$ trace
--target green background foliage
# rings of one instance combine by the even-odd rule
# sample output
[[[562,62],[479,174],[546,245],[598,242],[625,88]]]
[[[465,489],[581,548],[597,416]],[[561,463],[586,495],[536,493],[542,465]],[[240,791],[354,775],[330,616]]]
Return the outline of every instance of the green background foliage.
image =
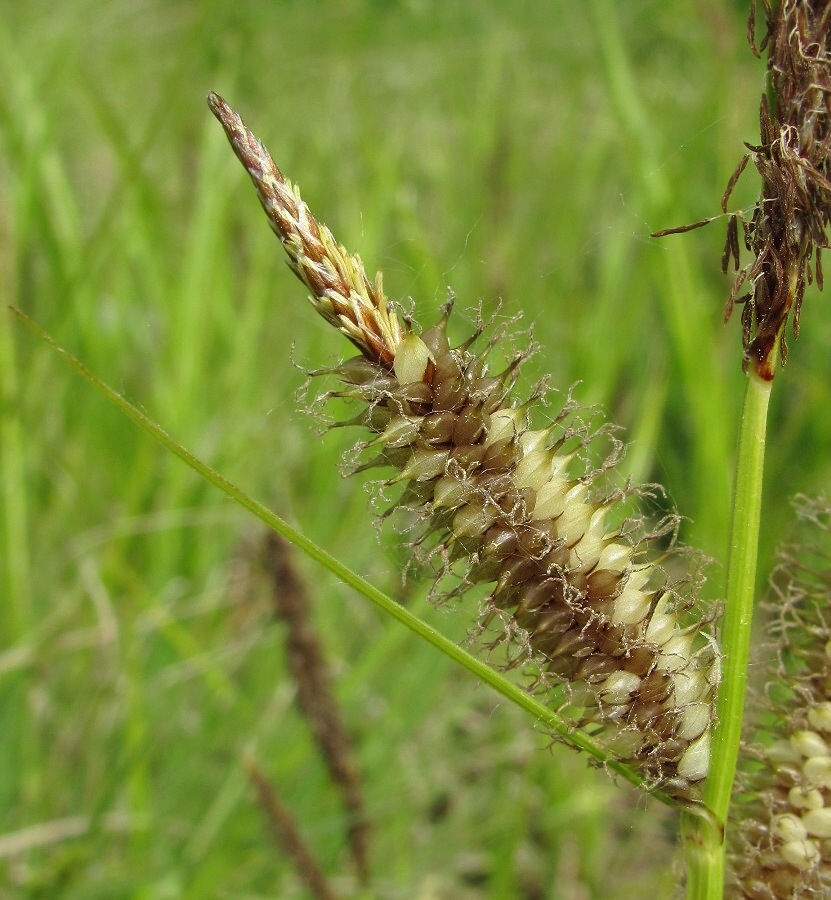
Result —
[[[214,88],[239,110],[316,213],[371,270],[383,269],[389,295],[415,304],[417,320],[430,325],[451,288],[458,295],[456,333],[463,338],[478,303],[531,325],[541,349],[528,372],[603,408],[632,443],[622,474],[662,483],[685,520],[681,538],[714,557],[707,597],[721,597],[735,434],[743,386],[737,321],[721,325],[729,282],[718,269],[725,224],[658,241],[649,232],[713,215],[745,141],[754,141],[762,68],[745,46],[743,4],[594,0],[590,3],[303,2],[0,0],[0,287],[4,301],[22,308],[198,455],[444,631],[463,640],[475,610],[433,611],[418,584],[400,584],[402,557],[389,533],[379,543],[360,485],[340,479],[336,463],[352,441],[344,430],[320,436],[294,400],[307,368],[323,367],[350,351],[308,307],[203,96]],[[339,890],[353,893],[341,808],[298,712],[267,585],[258,569],[260,527],[163,452],[4,315],[0,319],[0,547],[0,897],[304,897],[291,864],[273,847],[239,760],[255,752]],[[375,861],[371,897],[622,897],[669,891],[677,880],[672,819],[534,732],[533,723],[485,692],[319,570],[300,560],[364,779]],[[809,290],[798,340],[774,393],[763,525],[762,572],[790,517],[789,496],[828,484],[827,350],[831,329],[824,298]],[[750,172],[734,194],[733,206],[750,206],[758,186]]]

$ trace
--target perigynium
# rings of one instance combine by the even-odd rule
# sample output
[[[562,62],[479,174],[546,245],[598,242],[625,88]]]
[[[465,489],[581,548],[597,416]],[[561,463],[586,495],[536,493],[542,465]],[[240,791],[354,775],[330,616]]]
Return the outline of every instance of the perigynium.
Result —
[[[524,667],[530,688],[546,691],[550,702],[567,709],[575,722],[600,736],[612,756],[635,767],[651,785],[688,797],[707,773],[719,660],[696,598],[701,579],[695,559],[673,547],[652,550],[678,519],[672,517],[651,531],[625,511],[643,490],[612,486],[610,475],[622,449],[605,426],[593,427],[570,400],[543,428],[531,425],[547,394],[542,386],[520,401],[513,395],[517,374],[529,351],[515,352],[500,371],[491,371],[488,359],[500,335],[478,344],[486,325],[480,321],[471,338],[453,347],[446,332],[451,303],[438,323],[422,332],[411,317],[397,313],[386,298],[380,274],[370,281],[358,256],[348,253],[310,212],[296,188],[284,178],[266,149],[222,98],[212,92],[207,101],[253,181],[261,203],[315,309],[352,342],[361,354],[328,371],[341,384],[327,395],[352,400],[358,409],[347,423],[369,432],[358,448],[360,468],[385,467],[392,472],[383,486],[400,488],[393,506],[408,515],[410,542],[418,558],[433,565],[438,593],[458,599],[478,583],[489,586],[477,620],[490,639],[503,646],[509,665]],[[593,463],[589,445],[606,439],[605,459]],[[456,576],[455,586],[446,590],[447,576]]]

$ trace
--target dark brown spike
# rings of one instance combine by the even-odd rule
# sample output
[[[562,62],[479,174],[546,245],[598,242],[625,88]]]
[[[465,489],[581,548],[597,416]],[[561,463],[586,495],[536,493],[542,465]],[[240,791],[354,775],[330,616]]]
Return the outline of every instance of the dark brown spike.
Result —
[[[265,562],[271,580],[276,614],[286,625],[286,642],[288,663],[296,683],[298,705],[306,717],[334,782],[340,791],[349,819],[347,830],[352,855],[362,883],[369,881],[369,831],[364,805],[360,773],[354,761],[351,745],[332,687],[327,665],[312,622],[310,605],[303,582],[291,558],[292,549],[285,539],[271,531],[266,541]],[[280,828],[284,843],[290,839],[285,817],[279,815],[273,822],[275,828]],[[265,789],[264,777],[257,769],[255,780],[262,800]],[[309,867],[307,881],[322,884]],[[303,855],[303,866],[298,855],[298,869],[305,869],[308,865],[307,855]],[[266,806],[270,816],[278,814],[269,802]]]

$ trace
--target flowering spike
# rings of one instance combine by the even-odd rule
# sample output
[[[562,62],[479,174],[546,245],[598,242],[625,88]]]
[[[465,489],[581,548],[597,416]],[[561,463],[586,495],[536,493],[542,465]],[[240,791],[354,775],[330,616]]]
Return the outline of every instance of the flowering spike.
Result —
[[[831,532],[831,504],[824,500],[809,501],[802,498],[799,516],[819,527],[825,547],[784,548],[772,580],[775,596],[769,607],[774,617],[771,632],[777,643],[777,664],[764,698],[756,698],[748,730],[750,741],[745,749],[745,761],[738,774],[735,809],[737,821],[731,835],[732,896],[771,899],[831,895],[831,626],[827,613],[831,599],[831,554],[827,548]]]
[[[821,289],[820,249],[828,247],[831,222],[831,133],[828,98],[831,91],[831,17],[828,3],[811,0],[781,0],[774,4],[764,2],[766,34],[760,46],[768,48],[769,93],[763,94],[760,103],[760,144],[749,148],[728,183],[721,205],[725,213],[731,192],[751,158],[762,179],[761,194],[749,222],[742,221],[747,248],[755,258],[739,270],[738,214],[730,214],[723,258],[725,273],[732,259],[738,274],[725,311],[728,318],[735,302],[745,304],[741,314],[745,360],[761,377],[772,380],[777,354],[784,365],[786,354],[785,327],[790,314],[795,338],[798,334],[800,310],[806,287],[815,277]],[[751,6],[748,35],[752,49],[758,54],[755,43],[756,3]],[[750,286],[747,294],[739,297],[737,293],[743,284]],[[812,259],[816,248],[816,264]]]
[[[517,373],[531,351],[516,353],[499,376],[488,373],[487,358],[502,335],[498,332],[478,353],[474,345],[487,326],[479,316],[473,337],[454,348],[446,335],[451,303],[438,323],[420,334],[409,318],[401,328],[379,289],[371,289],[357,258],[350,256],[312,216],[258,141],[225,102],[212,93],[208,100],[256,185],[263,206],[288,253],[293,270],[313,293],[312,302],[320,313],[356,344],[364,356],[333,370],[343,387],[330,395],[353,399],[363,410],[349,421],[370,430],[372,438],[356,447],[353,472],[380,465],[395,470],[380,488],[402,485],[398,503],[415,557],[433,568],[437,586],[453,575],[457,586],[443,597],[460,597],[477,583],[490,586],[482,608],[480,627],[507,655],[506,666],[523,666],[552,703],[570,710],[576,723],[606,737],[610,752],[639,770],[649,783],[685,796],[707,773],[718,656],[703,632],[707,622],[693,613],[697,572],[670,579],[664,569],[679,570],[679,553],[665,552],[661,567],[647,552],[651,541],[674,534],[674,519],[650,536],[621,510],[636,491],[603,488],[606,473],[620,459],[621,447],[606,425],[596,428],[580,419],[570,398],[548,427],[531,431],[529,415],[546,393],[541,385],[524,401],[511,399]],[[604,463],[594,467],[587,458],[587,448],[595,439],[612,443]]]
[[[392,366],[397,347],[405,333],[395,314],[389,310],[380,272],[371,283],[365,272],[359,256],[351,255],[338,244],[327,227],[318,222],[310,212],[296,187],[286,180],[264,146],[250,131],[236,112],[217,93],[208,94],[209,107],[220,122],[236,154],[254,183],[259,199],[272,227],[285,247],[292,270],[311,292],[310,300],[320,314],[343,333],[369,358],[388,368]]]

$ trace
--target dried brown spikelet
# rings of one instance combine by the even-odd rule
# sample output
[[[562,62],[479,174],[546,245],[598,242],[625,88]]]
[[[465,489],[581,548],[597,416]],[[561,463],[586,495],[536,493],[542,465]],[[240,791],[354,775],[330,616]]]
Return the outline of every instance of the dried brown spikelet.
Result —
[[[476,353],[473,348],[485,325],[461,346],[451,347],[447,333],[448,306],[441,322],[420,334],[410,319],[399,325],[384,303],[379,309],[400,330],[381,334],[371,313],[340,301],[339,319],[331,316],[330,289],[310,299],[363,353],[330,371],[342,384],[328,395],[356,401],[362,410],[346,424],[367,428],[373,437],[359,445],[360,469],[386,465],[397,472],[384,486],[400,485],[401,494],[394,506],[409,510],[415,521],[410,543],[421,557],[435,562],[437,584],[449,573],[459,576],[454,598],[478,583],[492,586],[484,605],[484,619],[513,650],[511,664],[530,663],[540,687],[565,686],[549,700],[568,708],[577,722],[601,736],[614,755],[636,767],[650,783],[683,795],[707,774],[717,662],[712,643],[703,634],[704,620],[689,615],[696,578],[673,584],[646,551],[651,538],[613,520],[633,490],[604,490],[605,474],[619,458],[618,444],[599,468],[578,467],[587,445],[600,433],[579,420],[570,401],[548,428],[531,429],[528,410],[543,398],[541,388],[522,404],[511,398],[517,372],[527,353],[518,353],[498,375],[488,371],[487,358],[498,338]],[[307,240],[305,235],[329,234],[303,209],[304,227],[290,220],[299,208],[295,189],[274,186],[278,171],[265,150],[224,102],[212,94],[209,102],[254,181],[262,203],[288,249],[293,269],[314,293],[317,283],[304,275],[310,268],[334,270],[346,254],[339,247],[333,261],[321,256],[336,242]],[[362,269],[356,270],[358,284],[368,283]]]
[[[730,815],[735,819],[730,856],[732,875],[731,896],[764,900],[831,895],[831,623],[828,610],[831,599],[831,505],[823,499],[810,501],[801,498],[800,517],[819,527],[824,548],[804,546],[785,549],[773,578],[774,598],[769,607],[774,616],[771,632],[776,641],[776,668],[765,698],[760,698],[748,718],[747,733],[752,736],[737,777],[736,797]]]
[[[369,828],[364,803],[360,772],[355,762],[352,745],[339,709],[327,663],[312,621],[311,604],[306,587],[292,557],[292,546],[275,532],[269,532],[265,544],[263,557],[266,570],[272,582],[274,605],[277,616],[286,624],[285,642],[288,666],[297,689],[297,703],[310,725],[314,738],[334,782],[341,794],[349,819],[346,832],[350,848],[362,885],[369,882]]]

